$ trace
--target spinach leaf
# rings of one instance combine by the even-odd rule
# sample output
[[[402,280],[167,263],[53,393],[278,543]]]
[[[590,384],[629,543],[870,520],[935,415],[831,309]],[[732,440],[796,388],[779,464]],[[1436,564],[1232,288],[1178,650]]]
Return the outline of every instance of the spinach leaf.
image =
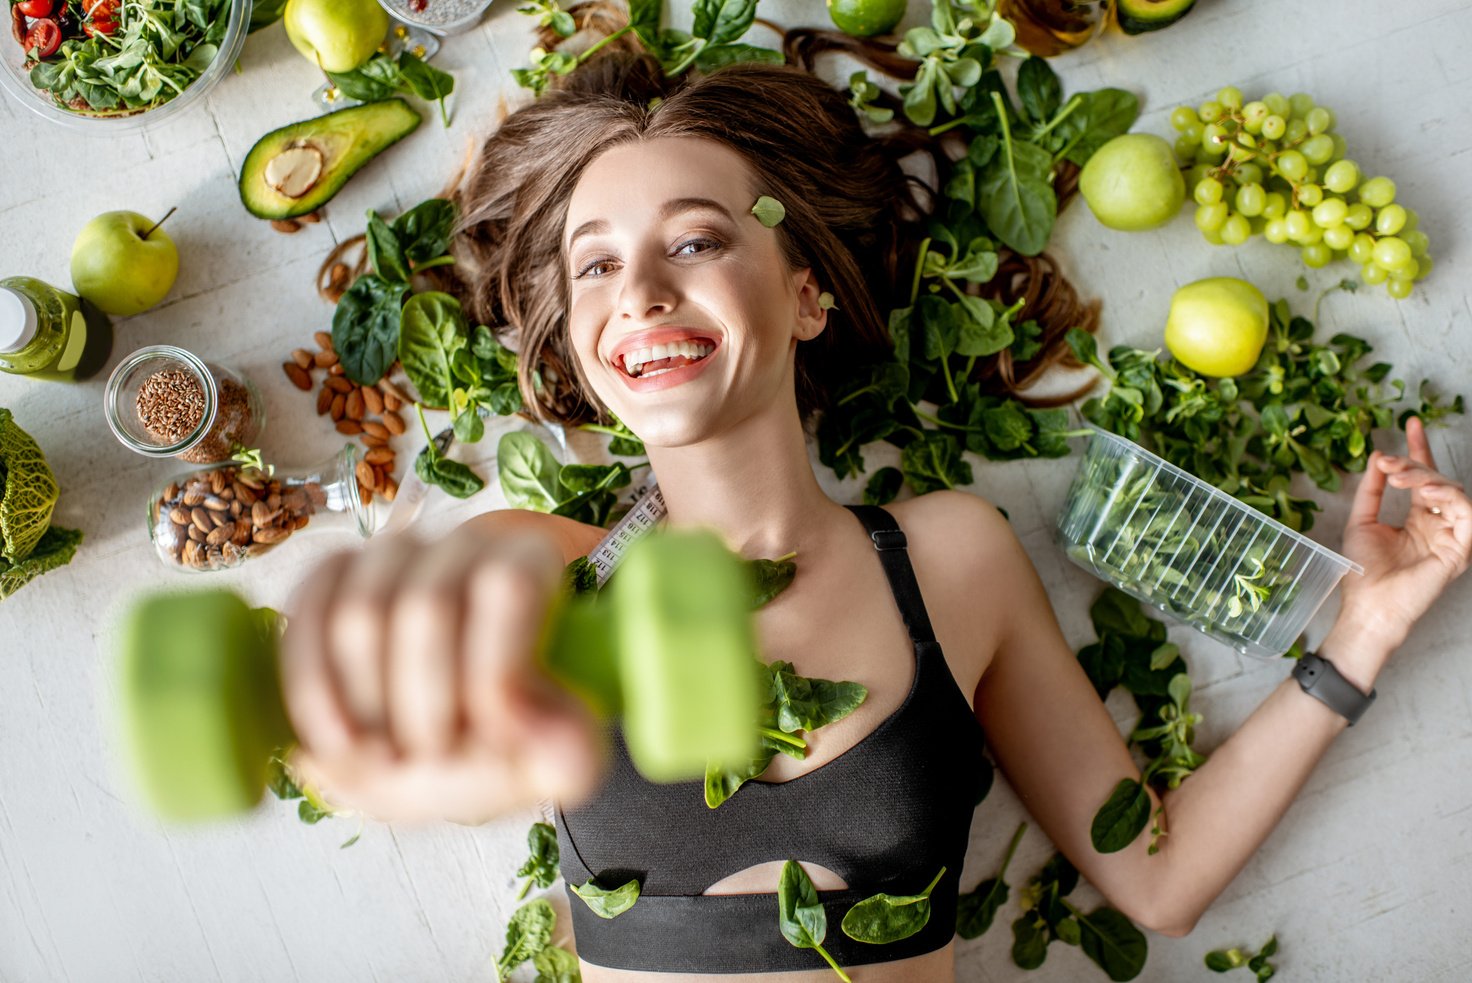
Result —
[[[1027,828],[1027,823],[1022,823],[1015,833],[1004,856],[1000,870],[996,876],[983,881],[972,891],[959,897],[957,909],[957,933],[964,939],[978,938],[988,930],[1001,906],[1006,902],[1009,894],[1009,887],[1004,878],[1008,867]]]
[[[696,37],[705,39],[712,45],[728,44],[739,40],[753,24],[758,0],[695,0],[693,7],[694,22],[691,33]]]
[[[332,328],[333,345],[348,379],[363,385],[374,385],[381,379],[397,356],[398,340],[403,302],[409,291],[408,283],[391,282],[373,274],[368,274],[358,278],[341,297],[334,313]]]
[[[559,850],[555,828],[546,823],[537,822],[530,827],[527,838],[529,855],[517,872],[517,876],[528,878],[518,895],[517,900],[522,900],[534,885],[543,888],[551,887],[558,875]]]
[[[809,877],[797,862],[787,860],[783,867],[778,887],[779,927],[782,934],[793,947],[814,949],[845,983],[851,983],[850,978],[822,946],[827,927],[826,912]]]
[[[731,762],[709,763],[705,773],[703,786],[706,805],[711,809],[717,808],[735,794],[744,783],[761,775],[769,765],[779,750],[778,745],[764,734],[761,739],[759,752],[746,762],[735,763]]]
[[[874,944],[884,944],[908,938],[922,930],[928,922],[931,913],[929,897],[947,870],[943,866],[931,883],[918,894],[899,896],[880,893],[856,903],[843,917],[841,927],[845,934],[857,941]]]
[[[498,980],[505,981],[515,968],[532,959],[549,945],[556,919],[555,912],[545,899],[535,899],[523,905],[514,912],[507,929],[505,947],[495,966]]]
[[[1278,941],[1274,933],[1264,944],[1259,952],[1254,955],[1249,955],[1241,948],[1235,947],[1224,950],[1214,950],[1207,953],[1204,960],[1207,968],[1215,972],[1222,973],[1244,966],[1252,972],[1260,983],[1273,977],[1276,973],[1276,968],[1267,960],[1277,953]]]
[[[564,570],[563,583],[566,590],[574,594],[583,594],[594,593],[598,592],[597,569],[588,557],[582,556],[576,558],[568,564]]]
[[[747,562],[753,581],[753,593],[752,606],[753,610],[763,607],[787,588],[795,578],[796,566],[792,559],[796,553],[775,559],[758,558]]]
[[[593,913],[604,919],[612,919],[632,908],[639,898],[640,886],[638,879],[633,879],[617,888],[609,890],[601,888],[593,881],[589,881],[583,885],[572,887],[573,892],[582,899]]]
[[[775,662],[772,680],[776,694],[777,724],[784,733],[794,733],[800,730],[811,731],[842,719],[863,703],[867,696],[867,688],[858,683],[849,681],[835,681],[800,676],[791,672],[789,663]]]
[[[348,98],[364,102],[373,102],[389,98],[400,90],[401,76],[397,65],[391,57],[381,53],[375,55],[362,65],[345,73],[326,73],[334,86]]]
[[[895,500],[903,484],[904,476],[899,469],[892,467],[885,467],[875,471],[866,484],[863,496],[863,504],[883,506]]]
[[[272,24],[282,18],[286,4],[286,0],[253,0],[248,32],[253,33]]]
[[[560,947],[550,945],[538,953],[532,961],[537,973],[534,983],[581,983],[581,979],[578,959],[574,954]]]
[[[445,99],[454,91],[454,77],[429,65],[406,48],[398,56],[398,66],[405,85],[423,100],[437,102],[444,127],[448,128],[450,122],[446,108]]]
[[[781,51],[748,44],[724,44],[705,47],[695,59],[695,66],[705,72],[711,72],[730,64],[750,62],[772,64],[784,64],[785,58]]]
[[[513,432],[502,435],[498,444],[497,463],[501,487],[511,507],[550,512],[557,507],[561,496],[559,478],[561,466],[546,446],[534,436],[527,433]]]
[[[521,412],[523,405],[517,374],[517,355],[494,340],[491,329],[483,325],[478,325],[474,333],[471,351],[478,364],[480,395],[481,401],[489,405],[493,413],[505,416]],[[642,444],[637,453],[642,454]]]
[[[392,228],[406,257],[416,270],[447,255],[457,215],[456,204],[446,199],[431,197],[398,216],[392,223]]]
[[[449,407],[454,384],[450,368],[451,355],[466,344],[467,325],[458,301],[451,295],[438,292],[426,292],[413,295],[403,307],[398,345],[398,359],[423,404],[433,407]]]
[[[1044,58],[1033,55],[1023,61],[1018,73],[1017,84],[1018,97],[1024,114],[1034,123],[1041,124],[1052,118],[1062,102],[1062,88],[1057,76]]]
[[[1091,840],[1096,851],[1103,853],[1117,852],[1128,846],[1144,829],[1150,817],[1152,802],[1144,786],[1135,779],[1122,779],[1108,799],[1096,814],[1091,825]]]
[[[1012,925],[1014,939],[1011,952],[1014,963],[1020,968],[1030,970],[1039,968],[1045,961],[1050,940],[1046,923],[1034,915],[1030,913],[1017,918]]]
[[[1037,145],[1012,139],[1004,124],[1004,143],[1002,149],[981,172],[977,188],[977,207],[991,230],[1000,240],[1022,255],[1035,256],[1046,246],[1056,216],[1057,200],[1048,178],[1052,165],[1051,155]]]
[[[432,447],[426,447],[415,459],[415,473],[427,484],[437,486],[452,496],[461,499],[469,498],[484,488],[484,481],[465,464],[432,454]]]
[[[1082,104],[1072,117],[1070,129],[1060,128],[1060,135],[1069,139],[1062,153],[1064,158],[1081,166],[1104,144],[1129,130],[1139,115],[1138,100],[1132,93],[1116,88],[1104,88],[1079,94]]]
[[[1121,983],[1135,978],[1142,970],[1148,955],[1148,944],[1143,934],[1124,915],[1108,907],[1102,907],[1087,915],[1069,905],[1077,920],[1080,932],[1080,945],[1087,956],[1104,970],[1111,980]]]
[[[954,437],[939,432],[927,432],[903,447],[900,467],[906,479],[917,495],[937,490],[970,484],[974,481],[971,466],[963,457]]]

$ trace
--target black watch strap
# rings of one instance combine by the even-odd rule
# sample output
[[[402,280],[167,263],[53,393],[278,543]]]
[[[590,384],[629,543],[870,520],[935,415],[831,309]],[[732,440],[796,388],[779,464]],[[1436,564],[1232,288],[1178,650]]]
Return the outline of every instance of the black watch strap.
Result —
[[[1313,653],[1305,653],[1294,667],[1292,674],[1304,692],[1317,699],[1341,715],[1353,726],[1378,695],[1375,690],[1365,694],[1341,675],[1331,662]]]

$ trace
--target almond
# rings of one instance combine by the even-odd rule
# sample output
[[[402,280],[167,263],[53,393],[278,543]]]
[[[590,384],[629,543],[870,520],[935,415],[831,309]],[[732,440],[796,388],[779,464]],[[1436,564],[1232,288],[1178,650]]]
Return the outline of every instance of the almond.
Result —
[[[204,560],[198,543],[193,541],[185,543],[181,556],[182,562],[188,566],[197,568],[204,566]]]
[[[167,501],[175,499],[180,495],[180,489],[178,483],[172,483],[168,485],[163,494],[163,500]]]
[[[207,545],[214,546],[219,546],[232,539],[235,533],[235,524],[232,522],[216,527],[206,538]]]
[[[300,530],[306,527],[310,521],[310,517],[304,513],[296,517],[293,523],[293,528],[296,530]]]
[[[322,219],[318,211],[314,211],[296,217],[296,221],[303,224],[317,224]]]
[[[329,405],[329,412],[332,420],[335,422],[342,420],[345,414],[346,404],[346,397],[340,393],[335,393],[332,398]]]
[[[389,411],[385,411],[382,417],[382,423],[392,435],[400,435],[404,433],[406,429],[406,425],[403,419],[395,412]]]
[[[398,489],[398,483],[390,476],[385,478],[379,490],[379,492],[386,501],[391,502],[395,500]]]
[[[353,390],[353,384],[348,380],[340,376],[330,376],[323,384],[336,393],[345,395]]]
[[[242,547],[248,545],[251,541],[252,533],[251,524],[247,522],[241,521],[235,524],[235,531],[231,538],[231,544],[237,547]],[[230,551],[227,549],[225,554],[229,555]]]
[[[362,432],[362,425],[357,421],[345,418],[340,420],[336,424],[336,428],[339,433],[349,436],[356,436]]]
[[[377,447],[370,450],[365,454],[364,459],[372,465],[376,466],[393,465],[395,458],[395,454],[393,450],[387,447]]]
[[[313,361],[317,367],[329,367],[338,363],[338,357],[333,350],[321,350],[313,356]]]
[[[384,394],[384,405],[386,410],[391,411],[398,411],[402,405],[402,399],[389,393]]]
[[[303,391],[309,391],[312,387],[311,377],[305,369],[293,362],[284,362],[283,370],[294,386]]]
[[[304,369],[310,369],[313,364],[313,354],[302,348],[298,348],[292,351],[292,357],[298,366]]]
[[[252,537],[255,543],[263,545],[270,545],[278,543],[289,537],[293,531],[288,529],[271,527],[271,528],[258,529],[253,532]]]
[[[169,513],[171,521],[176,525],[185,526],[191,524],[191,514],[189,510],[179,506],[175,506]]]
[[[325,386],[318,391],[316,411],[318,415],[323,415],[327,414],[332,404],[335,394],[333,390]]]
[[[191,523],[203,533],[207,533],[212,530],[214,526],[209,517],[210,513],[203,508],[195,507],[191,513]]]
[[[359,421],[363,420],[365,407],[360,388],[356,388],[347,394],[346,399],[345,411],[348,418]]]
[[[380,437],[386,440],[390,437],[390,433],[386,425],[382,423],[374,421],[365,421],[363,424],[363,430],[365,434]]]
[[[279,512],[270,508],[264,502],[258,501],[252,507],[252,522],[257,526],[263,527],[269,525],[277,516]]]
[[[384,412],[384,401],[382,396],[376,388],[365,386],[360,389],[367,415],[378,416]]]
[[[393,383],[387,377],[379,381],[380,388],[386,396],[391,396],[402,403],[410,402],[407,396]]]
[[[372,505],[373,499],[373,490],[360,484],[359,489],[360,502],[365,508]]]
[[[293,234],[300,230],[301,226],[298,221],[289,219],[283,220],[273,220],[269,223],[273,229],[284,234]]]
[[[189,538],[192,542],[201,543],[206,539],[207,533],[199,528],[197,525],[190,525],[188,533]]]
[[[319,348],[325,350],[334,350],[331,335],[328,331],[318,331],[314,333],[314,339]],[[342,264],[338,264],[333,268],[342,267],[346,276],[346,267]]]
[[[207,497],[202,504],[205,509],[215,512],[220,512],[227,511],[230,505],[224,498],[211,495]]]
[[[208,479],[211,490],[215,495],[219,495],[224,489],[226,482],[226,476],[223,470],[216,470],[209,473]]]
[[[374,449],[386,447],[388,443],[387,439],[369,434],[363,434],[361,439],[365,447]]]
[[[329,374],[335,376],[341,376],[344,374],[344,370],[340,362],[338,362],[329,367]]]
[[[377,484],[376,475],[372,465],[365,460],[360,460],[355,467],[355,474],[360,485],[371,489],[375,488]]]
[[[304,512],[308,504],[308,499],[305,491],[298,487],[285,491],[282,498],[282,506],[287,512],[295,513]]]

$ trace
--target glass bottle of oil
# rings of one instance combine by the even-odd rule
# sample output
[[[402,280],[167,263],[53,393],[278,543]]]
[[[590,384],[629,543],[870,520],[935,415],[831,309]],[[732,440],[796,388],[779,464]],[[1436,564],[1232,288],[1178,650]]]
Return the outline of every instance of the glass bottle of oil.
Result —
[[[80,381],[97,373],[107,361],[113,342],[112,328],[108,317],[76,296],[31,277],[0,278],[0,371],[54,381]]]
[[[1113,0],[999,0],[998,13],[1012,22],[1016,28],[1018,45],[1040,57],[1051,57],[1081,46],[1101,33],[1113,15]]]

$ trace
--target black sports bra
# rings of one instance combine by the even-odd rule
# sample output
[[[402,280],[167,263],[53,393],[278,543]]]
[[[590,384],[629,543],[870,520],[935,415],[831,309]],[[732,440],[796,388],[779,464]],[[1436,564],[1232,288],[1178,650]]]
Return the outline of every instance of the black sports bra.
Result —
[[[635,771],[617,728],[612,735],[612,765],[601,788],[590,801],[573,812],[558,811],[561,870],[567,884],[579,957],[597,966],[649,972],[735,973],[824,968],[817,952],[793,947],[780,933],[775,894],[703,895],[711,884],[755,864],[792,859],[821,864],[843,877],[848,889],[819,892],[829,919],[825,947],[840,964],[857,965],[909,958],[942,948],[953,936],[958,885],[974,808],[983,790],[983,734],[934,637],[908,557],[905,538],[890,514],[877,506],[850,507],[869,532],[913,644],[916,670],[905,701],[868,736],[828,763],[784,783],[749,781],[715,811],[706,806],[701,782],[653,785]],[[947,871],[931,895],[932,914],[925,928],[905,940],[881,945],[854,942],[839,929],[842,918],[853,904],[876,893],[913,894],[923,890],[943,865]],[[642,883],[638,903],[614,919],[599,918],[569,888],[596,879],[603,888],[617,887],[635,877]]]

